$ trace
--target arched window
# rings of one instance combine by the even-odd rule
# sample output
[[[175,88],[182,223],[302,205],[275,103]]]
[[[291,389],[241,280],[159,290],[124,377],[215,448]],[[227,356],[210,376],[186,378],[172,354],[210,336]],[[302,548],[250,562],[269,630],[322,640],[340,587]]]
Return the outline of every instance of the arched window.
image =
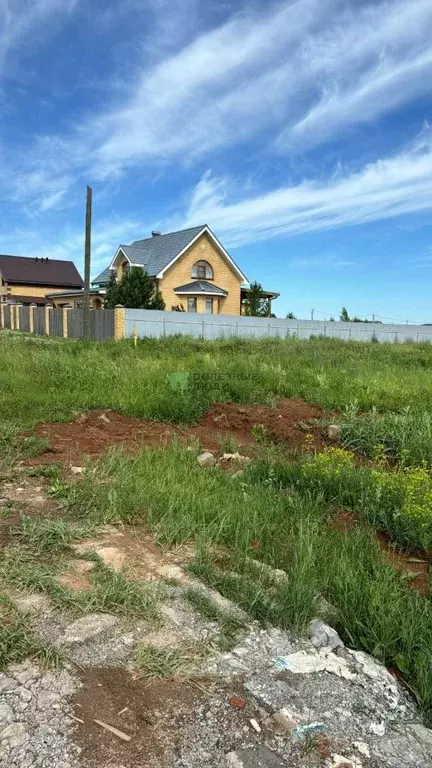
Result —
[[[212,268],[208,262],[202,260],[197,262],[193,265],[192,270],[191,276],[194,278],[203,279],[213,279],[213,272]]]

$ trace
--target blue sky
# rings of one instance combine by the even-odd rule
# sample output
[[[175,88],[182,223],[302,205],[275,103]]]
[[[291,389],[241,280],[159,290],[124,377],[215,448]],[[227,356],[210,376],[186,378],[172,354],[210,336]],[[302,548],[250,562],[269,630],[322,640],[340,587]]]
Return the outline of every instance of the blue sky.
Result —
[[[432,323],[432,0],[291,0],[287,2],[171,0],[0,0],[0,252],[74,259],[82,269],[85,187],[88,182],[94,190],[93,275],[106,265],[119,243],[147,236],[153,228],[166,231],[207,222],[250,278],[282,294],[274,308],[279,317],[291,309],[300,317],[337,315],[343,303],[357,315]]]

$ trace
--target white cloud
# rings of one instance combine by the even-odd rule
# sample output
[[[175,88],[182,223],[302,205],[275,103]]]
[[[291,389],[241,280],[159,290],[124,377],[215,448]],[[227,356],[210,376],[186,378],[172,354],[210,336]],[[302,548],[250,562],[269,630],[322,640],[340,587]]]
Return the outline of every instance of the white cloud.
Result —
[[[214,178],[209,171],[201,180],[193,192],[189,209],[184,221],[185,227],[197,221],[210,223],[217,232],[222,234],[228,245],[235,246],[284,234],[293,234],[334,229],[432,209],[432,131],[426,127],[413,144],[398,154],[366,166],[359,171],[324,182],[306,180],[297,185],[283,187],[269,192],[245,198],[230,199],[233,195],[233,187],[228,179]]]
[[[28,53],[29,49],[40,43],[48,31],[48,23],[56,20],[60,15],[69,13],[77,4],[80,0],[0,0],[0,74],[2,74],[11,56],[15,53],[20,57]]]
[[[155,25],[148,23],[148,13],[137,14],[137,24],[143,24],[142,47],[138,62],[132,51],[127,82],[113,90],[112,102],[90,114],[79,115],[67,134],[41,137],[5,169],[7,194],[23,200],[33,200],[45,210],[64,205],[67,188],[85,178],[118,178],[128,170],[136,176],[138,168],[197,162],[210,153],[261,138],[261,150],[298,151],[343,136],[348,129],[368,123],[432,91],[432,0],[387,0],[371,3],[354,3],[350,0],[301,0],[247,6],[245,11],[228,15],[221,24],[202,29],[203,0],[192,0],[186,36],[171,34],[187,13],[188,2],[180,0],[173,15],[168,12],[168,0],[128,0],[126,8],[152,8]],[[72,7],[77,0],[33,0],[35,20],[64,7]],[[9,24],[9,44],[27,32],[17,25]],[[23,8],[31,0],[14,0],[14,8]],[[154,53],[160,43],[161,56],[155,61]],[[8,9],[7,0],[0,0],[0,8]],[[176,36],[181,48],[173,48]],[[34,180],[41,178],[39,190]]]

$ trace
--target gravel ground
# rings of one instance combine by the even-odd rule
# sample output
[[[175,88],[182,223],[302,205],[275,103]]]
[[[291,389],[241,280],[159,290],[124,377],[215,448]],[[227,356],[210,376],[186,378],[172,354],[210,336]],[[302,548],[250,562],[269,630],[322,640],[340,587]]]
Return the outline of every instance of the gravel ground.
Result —
[[[57,674],[42,671],[39,667],[31,663],[10,666],[7,674],[0,674],[0,767],[8,768],[78,768],[80,748],[72,742],[72,734],[75,724],[71,716],[70,696],[77,690],[78,681],[69,671],[63,670]]]

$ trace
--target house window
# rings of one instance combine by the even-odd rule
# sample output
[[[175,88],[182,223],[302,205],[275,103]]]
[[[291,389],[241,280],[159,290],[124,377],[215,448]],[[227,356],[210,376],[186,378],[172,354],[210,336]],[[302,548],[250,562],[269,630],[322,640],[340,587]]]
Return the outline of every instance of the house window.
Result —
[[[213,312],[213,299],[211,298],[206,298],[205,303],[205,312],[208,314],[212,314]]]
[[[197,311],[197,301],[196,297],[188,297],[187,302],[187,311],[192,313],[196,313]]]
[[[213,272],[212,268],[208,262],[202,260],[197,262],[193,265],[192,270],[191,277],[199,279],[213,279]]]

